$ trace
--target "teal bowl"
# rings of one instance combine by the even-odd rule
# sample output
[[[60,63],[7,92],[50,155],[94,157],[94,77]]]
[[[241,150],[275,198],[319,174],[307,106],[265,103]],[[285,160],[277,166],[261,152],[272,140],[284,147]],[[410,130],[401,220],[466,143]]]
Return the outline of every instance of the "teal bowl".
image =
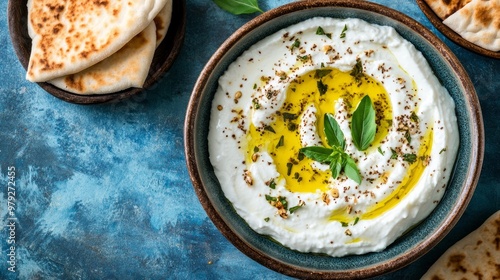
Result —
[[[185,149],[187,164],[191,179],[198,197],[208,215],[216,226],[227,239],[245,254],[266,267],[287,275],[299,278],[364,278],[376,276],[396,270],[411,263],[434,247],[451,230],[465,210],[472,196],[480,174],[484,150],[484,133],[480,106],[473,85],[462,65],[448,47],[426,28],[414,20],[399,12],[367,1],[343,0],[321,0],[317,1],[297,1],[266,12],[243,26],[223,43],[205,66],[196,83],[188,106],[185,124]],[[339,18],[359,18],[371,23],[390,26],[411,43],[424,55],[434,72],[455,101],[459,129],[460,141],[459,150],[451,179],[442,200],[428,217],[384,250],[380,252],[334,258],[329,256],[298,252],[287,248],[253,231],[235,211],[224,195],[209,159],[207,135],[209,130],[211,104],[218,85],[218,79],[235,59],[256,42],[288,26],[316,16]]]

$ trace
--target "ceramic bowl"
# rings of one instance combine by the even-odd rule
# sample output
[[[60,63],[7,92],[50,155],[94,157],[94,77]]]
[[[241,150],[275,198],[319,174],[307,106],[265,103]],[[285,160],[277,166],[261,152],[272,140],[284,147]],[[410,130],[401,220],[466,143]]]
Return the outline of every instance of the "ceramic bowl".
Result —
[[[143,88],[131,88],[108,94],[82,95],[72,93],[59,88],[49,83],[43,82],[37,84],[44,89],[44,90],[56,97],[68,102],[80,104],[92,104],[114,102],[129,98],[150,87],[158,81],[165,72],[169,70],[175,59],[180,51],[184,37],[186,21],[186,7],[185,0],[173,0],[171,23],[164,39],[155,52],[151,66]],[[20,62],[25,69],[27,69],[31,50],[31,39],[28,34],[27,21],[27,0],[9,0],[8,7],[8,18],[9,30],[13,46]]]
[[[457,44],[469,50],[482,55],[493,58],[500,59],[500,51],[497,52],[483,48],[477,45],[472,43],[465,39],[459,34],[443,23],[443,21],[430,7],[425,0],[416,0],[417,4],[425,15],[434,26],[442,33],[451,40]]]
[[[197,195],[209,217],[226,238],[245,254],[267,267],[284,274],[299,278],[366,278],[390,272],[409,264],[427,252],[443,238],[456,223],[466,208],[472,196],[478,180],[483,158],[484,136],[480,106],[473,86],[466,72],[458,60],[446,45],[421,24],[397,11],[367,1],[345,0],[321,0],[317,1],[297,1],[266,12],[246,24],[226,40],[207,63],[196,83],[188,106],[185,124],[185,150],[188,169]],[[224,195],[209,159],[207,137],[209,128],[211,104],[218,85],[218,79],[230,64],[244,51],[260,40],[288,26],[315,16],[341,18],[354,17],[376,24],[392,26],[405,38],[414,44],[423,54],[440,80],[447,89],[455,101],[460,135],[460,145],[453,175],[444,196],[430,216],[381,252],[335,258],[323,255],[303,253],[291,250],[253,231],[235,211]]]

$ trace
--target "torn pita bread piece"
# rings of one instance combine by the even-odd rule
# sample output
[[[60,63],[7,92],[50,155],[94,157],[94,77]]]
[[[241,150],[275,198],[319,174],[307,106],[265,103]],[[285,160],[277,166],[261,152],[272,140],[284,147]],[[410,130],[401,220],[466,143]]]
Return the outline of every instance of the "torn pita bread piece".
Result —
[[[28,0],[28,30],[32,40],[32,46],[26,78],[34,82],[43,82],[59,77],[79,72],[101,61],[119,50],[136,35],[145,29],[153,20],[158,13],[166,4],[167,0],[116,0],[112,1],[102,0],[89,1],[85,0],[66,1],[62,0]]]
[[[468,279],[500,279],[500,211],[498,211],[485,221],[479,228],[468,235],[448,249],[431,267],[421,279],[426,280]]]
[[[493,51],[500,51],[500,0],[473,0],[442,22],[461,36],[468,41],[481,47]]]
[[[472,0],[425,0],[425,1],[438,17],[439,17],[443,20],[447,18],[449,16],[457,11],[471,1]]]
[[[156,47],[158,47],[161,43],[165,37],[168,31],[168,29],[170,25],[172,14],[172,1],[174,0],[167,0],[167,2],[163,8],[162,9],[154,19],[154,21],[156,28]]]
[[[115,92],[132,87],[141,88],[146,80],[156,47],[156,30],[155,25],[152,21],[147,28],[133,38],[122,48],[118,51],[102,61],[80,72],[50,80],[49,83],[67,91],[78,94],[105,94]]]

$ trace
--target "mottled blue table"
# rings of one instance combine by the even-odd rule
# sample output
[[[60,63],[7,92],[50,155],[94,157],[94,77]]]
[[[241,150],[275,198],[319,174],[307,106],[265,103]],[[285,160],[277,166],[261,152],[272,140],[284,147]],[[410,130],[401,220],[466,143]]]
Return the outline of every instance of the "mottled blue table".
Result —
[[[25,81],[25,73],[11,46],[6,17],[7,0],[0,1],[0,160],[0,213],[4,226],[0,232],[0,279],[277,279],[288,278],[266,268],[245,256],[223,237],[208,218],[195,195],[187,172],[183,150],[183,125],[185,112],[192,88],[202,68],[219,45],[233,32],[256,15],[234,16],[219,9],[211,0],[187,0],[187,29],[182,51],[171,69],[156,86],[126,101],[106,105],[86,106],[70,104],[53,97],[36,85]],[[475,86],[482,106],[486,135],[486,151],[483,171],[475,194],[465,213],[453,231],[429,253],[407,267],[377,279],[417,279],[452,244],[480,225],[487,217],[500,208],[500,120],[500,61],[475,54],[451,42],[434,28],[412,0],[379,0],[375,1],[401,11],[422,23],[438,35],[452,50],[462,62]],[[267,10],[289,2],[284,0],[260,0],[261,9]],[[15,182],[15,194],[8,193],[9,175]],[[8,209],[9,198],[15,200],[15,209]],[[8,270],[15,264],[15,273]]]

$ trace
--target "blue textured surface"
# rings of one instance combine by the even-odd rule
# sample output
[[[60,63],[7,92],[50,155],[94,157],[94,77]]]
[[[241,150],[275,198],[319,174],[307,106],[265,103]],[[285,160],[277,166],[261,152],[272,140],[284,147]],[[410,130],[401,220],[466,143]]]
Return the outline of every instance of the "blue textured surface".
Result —
[[[183,123],[189,96],[199,73],[217,47],[239,27],[256,15],[235,16],[220,10],[211,0],[188,0],[186,37],[181,53],[171,69],[155,87],[129,100],[108,105],[80,106],[60,101],[24,79],[25,72],[18,61],[10,42],[6,18],[7,1],[0,1],[0,130],[0,179],[2,191],[0,198],[0,216],[5,226],[15,221],[15,244],[8,244],[10,229],[4,226],[0,232],[0,279],[282,279],[287,278],[260,265],[242,254],[223,237],[207,217],[196,197],[186,169],[183,148]],[[454,44],[435,29],[412,0],[379,0],[375,1],[406,13],[435,32],[452,50],[462,62],[476,88],[482,107],[486,133],[486,150],[483,171],[475,194],[465,213],[453,231],[429,253],[407,267],[378,279],[418,279],[449,246],[479,226],[487,217],[500,208],[500,128],[497,115],[500,110],[500,61],[478,55]],[[8,169],[15,166],[16,207],[13,213],[17,220],[9,220],[8,203]],[[259,1],[264,11],[291,1],[283,0]],[[11,245],[15,245],[16,272],[9,272],[9,255]]]

